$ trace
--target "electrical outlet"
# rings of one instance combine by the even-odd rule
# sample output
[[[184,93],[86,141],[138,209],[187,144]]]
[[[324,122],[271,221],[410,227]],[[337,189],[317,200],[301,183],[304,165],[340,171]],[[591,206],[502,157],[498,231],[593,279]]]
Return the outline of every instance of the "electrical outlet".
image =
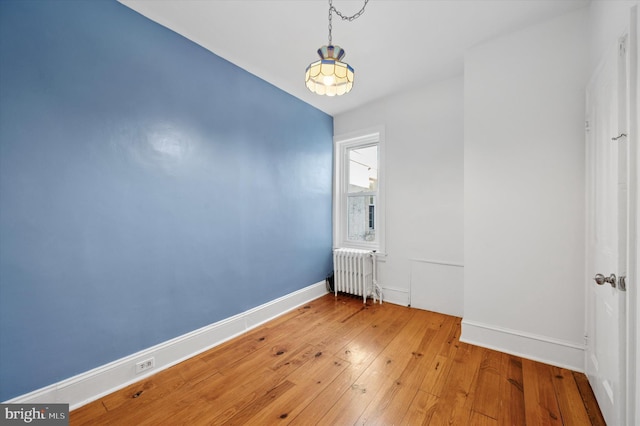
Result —
[[[136,366],[136,374],[139,374],[147,371],[155,367],[155,358],[153,357],[137,363],[136,362],[135,368]]]

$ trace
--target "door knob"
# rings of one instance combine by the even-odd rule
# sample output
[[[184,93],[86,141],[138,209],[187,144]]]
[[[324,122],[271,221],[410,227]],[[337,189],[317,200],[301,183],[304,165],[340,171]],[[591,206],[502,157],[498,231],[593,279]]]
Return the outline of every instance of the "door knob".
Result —
[[[614,289],[616,286],[616,278],[615,274],[611,274],[609,277],[605,277],[605,276],[601,274],[597,274],[594,278],[595,282],[599,285],[603,285],[605,283],[609,283]]]

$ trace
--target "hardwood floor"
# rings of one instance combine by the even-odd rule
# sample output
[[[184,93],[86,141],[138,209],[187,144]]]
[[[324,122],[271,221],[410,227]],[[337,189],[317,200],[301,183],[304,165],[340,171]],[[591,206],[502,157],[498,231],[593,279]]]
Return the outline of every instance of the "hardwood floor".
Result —
[[[70,425],[206,425],[210,424],[239,425],[253,424],[332,425],[370,424],[375,425],[605,425],[585,375],[460,342],[460,318],[389,304],[362,304],[361,298],[327,295],[280,317],[235,339],[144,380],[73,411],[70,416]]]

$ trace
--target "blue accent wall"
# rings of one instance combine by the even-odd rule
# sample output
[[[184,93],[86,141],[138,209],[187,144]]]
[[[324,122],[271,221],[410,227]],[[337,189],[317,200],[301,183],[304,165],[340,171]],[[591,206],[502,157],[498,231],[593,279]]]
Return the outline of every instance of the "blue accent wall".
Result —
[[[57,1],[0,1],[0,400],[5,400],[78,374],[228,317],[323,280],[331,269],[331,202],[333,118],[114,1]]]

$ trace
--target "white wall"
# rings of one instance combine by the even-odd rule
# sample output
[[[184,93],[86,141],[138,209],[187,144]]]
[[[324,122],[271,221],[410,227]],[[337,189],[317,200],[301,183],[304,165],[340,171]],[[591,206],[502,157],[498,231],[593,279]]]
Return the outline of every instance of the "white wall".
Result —
[[[465,264],[463,340],[578,370],[583,370],[584,302],[584,102],[588,60],[587,43],[587,9],[577,11],[484,43],[469,50],[465,58],[464,179],[465,188],[464,251]]]
[[[381,125],[385,125],[386,161],[386,261],[380,264],[379,275],[386,300],[403,305],[410,304],[409,292],[412,286],[415,293],[447,296],[434,301],[431,310],[462,316],[462,273],[444,274],[452,279],[444,280],[433,274],[432,261],[461,265],[463,258],[463,80],[461,76],[389,97],[353,111],[334,116],[334,134],[339,135]],[[460,266],[440,265],[455,272],[461,270]]]

